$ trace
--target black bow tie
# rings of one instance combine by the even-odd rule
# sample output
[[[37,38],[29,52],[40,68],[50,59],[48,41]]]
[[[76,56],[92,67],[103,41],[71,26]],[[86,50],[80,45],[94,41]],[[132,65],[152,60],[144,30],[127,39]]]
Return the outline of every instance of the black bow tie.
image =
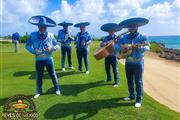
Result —
[[[137,32],[133,33],[130,33],[130,36],[128,36],[132,39],[138,36],[139,33]]]
[[[111,36],[108,36],[109,39],[113,39],[115,37]]]
[[[46,34],[42,33],[40,33],[39,38],[42,40],[46,38]]]
[[[80,32],[80,35],[84,35],[86,33],[84,32]]]
[[[68,30],[63,30],[65,31],[63,32],[67,34],[68,32]]]

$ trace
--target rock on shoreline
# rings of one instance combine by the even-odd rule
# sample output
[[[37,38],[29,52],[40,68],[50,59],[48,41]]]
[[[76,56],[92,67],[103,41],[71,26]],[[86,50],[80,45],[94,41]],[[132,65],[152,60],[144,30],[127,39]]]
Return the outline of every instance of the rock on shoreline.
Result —
[[[163,58],[165,58],[169,60],[174,60],[178,62],[180,62],[180,49],[178,49],[166,48],[162,43],[158,43],[154,42],[155,44],[159,44],[157,45],[161,48],[161,52],[159,56]]]

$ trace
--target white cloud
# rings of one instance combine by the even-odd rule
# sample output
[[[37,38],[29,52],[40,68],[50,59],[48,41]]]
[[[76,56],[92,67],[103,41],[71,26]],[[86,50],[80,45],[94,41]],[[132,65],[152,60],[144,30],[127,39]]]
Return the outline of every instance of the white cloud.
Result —
[[[112,1],[104,0],[80,0],[76,1],[73,5],[69,4],[67,0],[62,0],[60,5],[60,9],[53,12],[49,15],[50,17],[54,19],[58,22],[61,22],[65,20],[75,23],[82,21],[87,21],[91,22],[91,25],[88,27],[90,31],[92,31],[93,34],[104,34],[102,33],[104,32],[100,31],[100,27],[103,23],[110,22],[115,22],[119,23],[122,20],[128,17],[133,13],[139,9],[143,4],[150,1],[151,0],[137,0],[135,3],[134,0],[123,0],[125,1],[119,0],[110,0]]]
[[[158,22],[159,23],[163,24],[178,23],[179,19],[180,2],[180,0],[176,0],[171,4],[168,2],[153,4],[153,5],[146,8],[139,9],[137,13],[140,16],[142,16],[150,18],[150,19]]]
[[[52,18],[58,23],[64,21],[69,21],[75,23],[83,21],[86,21],[91,22],[91,25],[88,27],[91,28],[91,31],[99,30],[99,27],[105,19],[103,14],[105,13],[104,5],[104,1],[102,0],[80,0],[76,1],[73,5],[70,5],[66,0],[62,0],[61,3],[60,9],[53,12],[48,16]],[[73,28],[73,30],[77,32],[77,29]]]
[[[139,16],[143,16],[148,17],[148,18],[157,20],[161,22],[164,22],[171,18],[172,18],[173,13],[172,15],[171,11],[171,7],[170,3],[166,2],[165,2],[162,4],[158,3],[143,9],[139,9],[138,14]]]
[[[173,7],[180,10],[180,0],[174,0],[173,4],[172,5]]]
[[[62,0],[61,3],[60,9],[53,12],[48,16],[50,16],[55,19],[60,21],[65,20],[69,20],[77,22],[78,21],[95,21],[101,18],[103,13],[104,13],[104,9],[103,8],[104,4],[103,0],[81,0],[75,1],[77,2],[72,5],[70,5],[66,0]]]
[[[31,15],[38,14],[42,13],[42,11],[46,6],[47,0],[8,0],[6,1],[9,7],[10,5],[11,7],[10,6],[11,10],[15,10],[14,9],[16,10],[14,12],[25,15]]]
[[[26,18],[36,14],[41,14],[43,9],[47,7],[46,6],[47,0],[3,0],[2,2],[3,6],[2,10],[3,12],[2,16],[1,16],[3,21],[1,22],[14,22],[14,20],[10,18],[14,18],[14,17],[18,19],[26,17]]]
[[[104,23],[110,22],[114,22],[118,23],[127,18],[134,17],[145,17],[150,19],[150,24],[146,27],[149,27],[152,31],[153,27],[162,26],[167,29],[169,25],[173,26],[179,25],[180,21],[180,17],[179,13],[180,9],[180,0],[175,0],[172,2],[164,2],[154,3],[153,0],[136,0],[136,2],[133,0],[78,0],[74,3],[69,4],[68,0],[60,0],[61,4],[59,4],[59,9],[52,11],[47,15],[44,11],[44,10],[48,10],[48,0],[2,0],[2,4],[3,8],[1,8],[3,14],[0,13],[1,20],[0,21],[3,24],[4,28],[3,32],[8,34],[15,31],[25,32],[28,31],[32,31],[33,26],[27,23],[28,18],[34,15],[43,14],[48,16],[55,20],[58,23],[64,21],[69,21],[75,23],[83,21],[88,21],[92,24],[87,28],[91,33],[100,36],[106,34],[100,30],[100,26]],[[60,27],[52,28],[55,34]],[[77,32],[78,29],[72,27],[73,31]],[[148,33],[148,29],[145,29],[145,32]],[[178,33],[176,28],[174,33]],[[174,31],[169,31],[170,35]],[[164,28],[163,30],[159,32],[161,35]],[[167,30],[164,34],[168,32]]]
[[[1,2],[2,6],[1,11],[2,11],[0,15],[1,18],[0,21],[2,25],[3,29],[3,33],[0,34],[11,34],[12,32],[19,31],[22,33],[26,32],[30,28],[27,26],[29,26],[27,22],[30,16],[31,17],[33,15],[42,14],[44,9],[46,8],[47,4],[47,0],[2,0]]]
[[[114,0],[110,2],[107,5],[109,13],[112,16],[109,18],[116,20],[114,21],[118,21],[119,23],[119,21],[128,17],[133,16],[131,15],[136,13],[135,12],[141,8],[143,4],[148,2],[151,0],[136,0],[136,2],[133,0],[123,0],[125,1],[119,0]]]

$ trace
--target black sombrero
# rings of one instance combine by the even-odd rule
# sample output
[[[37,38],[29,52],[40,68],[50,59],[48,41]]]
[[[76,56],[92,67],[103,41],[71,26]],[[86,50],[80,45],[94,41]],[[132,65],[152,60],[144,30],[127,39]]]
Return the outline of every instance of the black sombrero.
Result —
[[[127,19],[119,23],[119,26],[123,28],[129,28],[133,26],[134,26],[138,27],[143,26],[147,24],[148,24],[149,20],[145,18],[129,18],[131,19]]]
[[[89,22],[81,22],[76,24],[75,23],[74,27],[79,27],[91,25],[90,24]]]
[[[29,19],[28,22],[34,25],[43,26],[49,27],[53,27],[56,26],[56,25],[55,21],[54,21],[51,19],[45,16],[37,15],[39,16],[34,16]]]
[[[102,31],[107,32],[112,30],[116,32],[121,30],[122,29],[118,24],[114,23],[107,23],[103,25],[102,24],[101,29]]]
[[[66,22],[64,20],[64,22],[57,24],[60,26],[67,27],[68,26],[72,26],[73,24],[74,23]]]

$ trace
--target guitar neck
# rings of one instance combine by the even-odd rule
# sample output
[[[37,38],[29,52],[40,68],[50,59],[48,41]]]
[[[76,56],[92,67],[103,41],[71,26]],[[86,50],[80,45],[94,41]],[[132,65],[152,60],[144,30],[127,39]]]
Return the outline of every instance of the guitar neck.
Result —
[[[133,44],[139,46],[145,46],[149,44],[147,42],[143,42],[139,44]]]
[[[116,40],[121,36],[126,34],[130,32],[128,31],[126,31],[120,34],[114,39],[113,40],[115,43],[115,39]]]
[[[128,31],[126,31],[122,33],[117,36],[120,36],[124,35],[130,32]]]
[[[133,46],[134,45],[135,46],[139,46],[139,47],[148,45],[148,43],[146,42],[141,42],[143,43],[135,44],[122,44],[121,47],[128,47],[129,48]]]

